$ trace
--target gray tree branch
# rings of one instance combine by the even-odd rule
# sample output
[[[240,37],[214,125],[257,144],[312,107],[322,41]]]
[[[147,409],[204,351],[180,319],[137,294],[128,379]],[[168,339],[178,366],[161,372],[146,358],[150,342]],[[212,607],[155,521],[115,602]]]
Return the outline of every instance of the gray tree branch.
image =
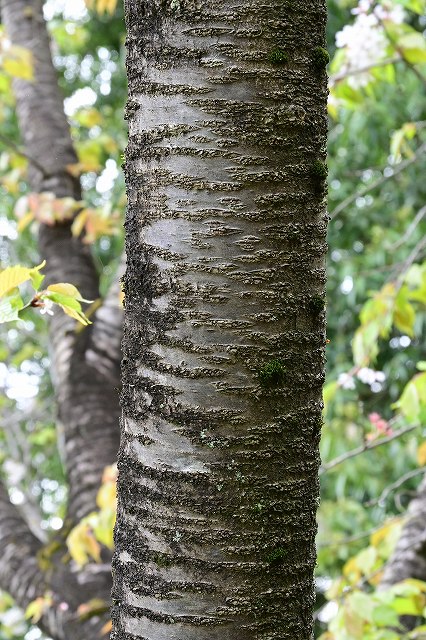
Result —
[[[106,378],[100,370],[88,365],[86,354],[92,327],[78,333],[75,329],[75,321],[59,311],[51,321],[50,336],[53,380],[57,398],[59,419],[63,427],[64,459],[70,485],[68,516],[72,521],[77,521],[93,509],[103,468],[115,460],[118,443],[118,399],[116,389],[119,373],[118,358],[113,361],[114,376]],[[75,163],[77,159],[63,109],[63,99],[58,88],[57,75],[52,63],[49,38],[42,12],[42,0],[2,0],[2,20],[11,41],[30,50],[34,60],[34,81],[15,79],[13,84],[15,92],[24,153],[37,159],[37,166],[30,163],[28,176],[31,189],[36,192],[51,191],[58,197],[70,197],[81,200],[80,182],[68,172],[67,165]],[[86,299],[98,298],[98,277],[89,248],[71,234],[70,222],[51,226],[41,225],[39,239],[40,253],[47,262],[46,268],[47,282],[69,282],[77,286]],[[108,336],[115,346],[122,332],[118,320],[110,314],[113,321]]]

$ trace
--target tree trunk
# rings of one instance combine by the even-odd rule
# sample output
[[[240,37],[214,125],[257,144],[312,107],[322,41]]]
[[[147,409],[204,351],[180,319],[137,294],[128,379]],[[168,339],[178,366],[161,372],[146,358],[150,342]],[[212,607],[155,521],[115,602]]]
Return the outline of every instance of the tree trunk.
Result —
[[[74,320],[62,313],[57,313],[50,324],[50,335],[53,381],[58,402],[58,411],[63,433],[65,465],[70,484],[70,491],[67,518],[74,524],[93,509],[104,467],[115,460],[118,444],[118,427],[119,409],[116,388],[119,384],[119,358],[114,359],[114,376],[107,378],[87,363],[86,354],[91,347],[91,337],[94,327],[87,328],[84,332],[76,333]],[[57,198],[67,197],[82,200],[80,182],[68,172],[67,165],[77,161],[57,81],[57,75],[52,63],[49,38],[42,12],[43,0],[1,0],[2,21],[12,42],[31,50],[34,62],[34,82],[14,79],[13,86],[17,103],[17,112],[25,151],[29,157],[37,159],[37,167],[30,162],[28,174],[30,189],[35,192],[53,191]],[[46,285],[55,282],[69,282],[78,287],[84,298],[95,300],[98,296],[98,277],[89,248],[71,234],[71,220],[54,226],[40,225],[40,254],[46,261]],[[111,332],[113,341],[121,336],[120,322]]]
[[[409,578],[414,578],[422,580],[426,580],[426,480],[423,480],[418,489],[415,498],[411,501],[407,510],[407,518],[399,540],[395,549],[385,568],[380,585],[380,589],[386,589],[397,583]]]
[[[322,385],[324,377],[324,262],[327,219],[325,206],[326,72],[327,55],[323,48],[326,16],[325,1],[253,0],[147,0],[142,4],[126,0],[129,140],[126,156],[126,176],[128,193],[126,298],[118,518],[114,567],[113,614],[115,640],[142,638],[146,640],[306,640],[312,637],[313,573],[314,567]]]

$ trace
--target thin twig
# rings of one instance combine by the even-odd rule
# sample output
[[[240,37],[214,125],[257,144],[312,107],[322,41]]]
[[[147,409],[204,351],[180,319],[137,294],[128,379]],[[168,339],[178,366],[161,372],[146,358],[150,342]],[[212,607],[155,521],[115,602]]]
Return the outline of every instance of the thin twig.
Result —
[[[401,59],[410,71],[411,70],[414,74],[420,81],[426,90],[426,79],[415,65],[407,59],[405,52],[403,48],[399,46],[398,42],[392,35],[387,28],[385,21],[380,19],[379,21],[383,29],[385,34],[389,41],[394,47],[396,52],[400,55]]]
[[[389,249],[393,251],[400,247],[408,239],[425,216],[426,214],[426,204],[418,211],[415,217],[408,227],[404,234],[398,241],[393,244]]]
[[[50,176],[39,162],[28,154],[20,147],[6,136],[0,133],[0,141],[4,143],[8,147],[12,149],[16,153],[22,157],[26,158],[30,164],[31,164],[42,173],[43,177],[50,177]]]
[[[334,86],[334,85],[352,75],[357,75],[366,72],[378,67],[386,66],[390,64],[394,64],[403,60],[399,57],[390,58],[377,62],[367,65],[363,67],[346,71],[335,75],[330,77],[330,86]]]
[[[399,174],[409,166],[418,160],[422,153],[426,152],[426,143],[423,143],[416,151],[412,157],[391,168],[394,170],[390,176],[382,176],[372,183],[359,191],[354,193],[349,196],[338,205],[336,207],[330,214],[331,221],[333,220],[345,209],[355,201],[358,197],[362,197],[369,192],[382,185],[383,183]]]
[[[369,501],[364,505],[368,507],[378,505],[383,505],[388,497],[394,490],[398,488],[407,481],[412,478],[422,474],[426,473],[426,467],[422,467],[408,472],[402,476],[396,481],[387,486],[382,492],[378,498]]]
[[[319,471],[320,475],[332,469],[347,460],[363,453],[366,451],[370,450],[388,443],[412,431],[418,427],[416,426],[410,426],[396,431],[390,435],[380,439],[370,442],[366,442],[362,445],[358,447],[346,452],[335,458],[329,462],[322,465],[321,466]]]
[[[318,543],[317,547],[322,549],[323,548],[330,548],[353,543],[368,537],[375,533],[381,529],[387,524],[396,520],[400,520],[401,516],[398,515],[385,521],[386,522],[375,526],[368,530],[355,535],[346,537],[334,542],[324,543]]]
[[[417,244],[403,263],[398,272],[398,281],[401,287],[403,278],[408,269],[413,264],[415,260],[421,252],[426,246],[426,236],[424,236]]]

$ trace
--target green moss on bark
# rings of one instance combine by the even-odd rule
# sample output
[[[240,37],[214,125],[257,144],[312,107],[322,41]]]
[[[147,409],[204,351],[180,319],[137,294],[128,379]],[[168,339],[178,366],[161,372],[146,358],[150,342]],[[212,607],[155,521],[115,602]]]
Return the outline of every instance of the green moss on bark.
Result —
[[[330,57],[328,51],[322,47],[317,47],[313,50],[312,57],[314,66],[319,70],[325,70],[330,60]]]
[[[270,52],[269,56],[269,60],[272,64],[277,65],[282,65],[287,63],[288,61],[288,56],[286,52],[282,49],[280,48],[275,48]]]
[[[311,172],[312,176],[318,179],[322,180],[326,180],[326,179],[328,175],[328,168],[325,162],[324,162],[320,160],[315,160],[313,164],[312,163]]]
[[[258,372],[258,377],[261,385],[266,388],[270,387],[274,387],[278,386],[284,382],[285,374],[285,368],[282,362],[278,360],[272,360],[261,367]]]

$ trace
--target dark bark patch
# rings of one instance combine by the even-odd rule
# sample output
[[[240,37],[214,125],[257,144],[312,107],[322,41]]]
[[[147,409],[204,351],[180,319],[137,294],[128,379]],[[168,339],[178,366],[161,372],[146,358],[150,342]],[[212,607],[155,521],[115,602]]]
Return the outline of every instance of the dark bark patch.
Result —
[[[325,305],[326,305],[324,297],[318,295],[314,295],[309,301],[308,305],[310,310],[314,315],[318,315],[325,309]]]

